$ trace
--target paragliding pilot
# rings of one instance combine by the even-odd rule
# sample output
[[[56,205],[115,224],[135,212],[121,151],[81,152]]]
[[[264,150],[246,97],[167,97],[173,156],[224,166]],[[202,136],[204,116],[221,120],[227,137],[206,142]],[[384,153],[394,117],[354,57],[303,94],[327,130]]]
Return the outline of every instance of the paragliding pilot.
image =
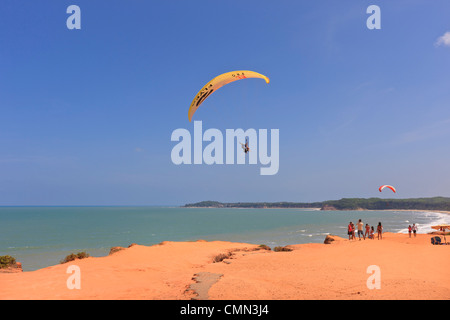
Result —
[[[241,144],[243,151],[244,149],[245,154],[247,154],[250,150],[249,146],[248,145],[248,138],[246,138],[246,141],[244,145],[242,142],[238,142]]]

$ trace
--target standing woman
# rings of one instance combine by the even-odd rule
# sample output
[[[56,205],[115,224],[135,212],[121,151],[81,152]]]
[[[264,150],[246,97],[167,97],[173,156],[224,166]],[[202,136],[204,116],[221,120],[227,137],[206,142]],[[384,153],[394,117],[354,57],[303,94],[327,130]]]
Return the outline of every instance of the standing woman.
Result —
[[[370,233],[370,227],[367,223],[365,227],[365,232],[364,236],[367,237],[365,236],[369,237]]]
[[[381,223],[380,221],[377,227],[378,240],[380,240],[380,237],[382,240],[382,232],[383,228],[381,224]]]
[[[351,221],[348,226],[348,232],[349,240],[352,240],[353,228],[352,224],[353,226],[353,224]]]

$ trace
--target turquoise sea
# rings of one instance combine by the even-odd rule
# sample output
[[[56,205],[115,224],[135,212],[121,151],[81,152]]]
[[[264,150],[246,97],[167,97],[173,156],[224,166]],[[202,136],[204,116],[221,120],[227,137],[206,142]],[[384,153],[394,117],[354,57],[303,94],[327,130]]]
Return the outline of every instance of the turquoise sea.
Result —
[[[86,250],[91,256],[106,256],[112,246],[127,246],[133,243],[145,245],[153,245],[163,241],[220,240],[258,244],[265,244],[271,247],[310,242],[322,243],[327,233],[347,237],[346,230],[349,221],[356,223],[359,219],[375,228],[379,221],[387,232],[405,232],[409,224],[416,223],[419,227],[419,233],[431,232],[430,225],[442,223],[450,223],[450,215],[444,213],[404,211],[326,211],[303,209],[223,209],[201,208],[159,207],[0,207],[0,255],[11,255],[23,264],[23,271],[30,271],[57,264],[68,254]]]

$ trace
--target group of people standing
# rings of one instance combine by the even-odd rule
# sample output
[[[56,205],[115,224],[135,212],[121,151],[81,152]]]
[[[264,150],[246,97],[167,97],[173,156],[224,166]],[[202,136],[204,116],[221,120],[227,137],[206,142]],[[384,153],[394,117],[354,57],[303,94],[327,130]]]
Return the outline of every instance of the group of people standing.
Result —
[[[367,223],[364,228],[364,225],[360,218],[357,224],[357,227],[359,240],[361,240],[361,235],[365,241],[366,236],[370,239],[374,240],[374,234],[375,230],[373,226],[370,227]],[[352,221],[350,222],[348,226],[348,232],[349,240],[353,240],[357,239],[355,234],[356,228]],[[382,232],[383,228],[381,222],[379,222],[376,230],[378,238],[378,240],[382,239]]]
[[[361,240],[361,235],[365,241],[366,236],[370,239],[374,239],[374,233],[375,231],[373,226],[370,227],[367,223],[365,226],[360,218],[357,224],[357,228],[359,240]],[[353,240],[357,239],[355,234],[356,228],[352,221],[350,222],[348,226],[348,232],[349,240]],[[411,233],[413,232],[415,238],[418,228],[417,226],[414,222],[413,225],[409,225],[408,230],[409,236],[411,239]],[[382,239],[382,235],[383,229],[381,222],[379,222],[376,229],[378,240]]]

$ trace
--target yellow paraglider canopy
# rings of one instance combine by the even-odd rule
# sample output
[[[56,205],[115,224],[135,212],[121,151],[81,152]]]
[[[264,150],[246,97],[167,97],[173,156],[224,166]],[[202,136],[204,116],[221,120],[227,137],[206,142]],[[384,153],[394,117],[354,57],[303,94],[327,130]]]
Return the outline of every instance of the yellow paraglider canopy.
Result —
[[[229,83],[239,80],[249,78],[259,78],[263,79],[268,83],[270,82],[269,78],[259,73],[253,71],[243,70],[238,71],[233,71],[222,74],[214,78],[205,85],[198,93],[193,100],[190,106],[188,114],[189,121],[191,121],[193,115],[199,107],[210,94],[217,90],[221,87]]]

